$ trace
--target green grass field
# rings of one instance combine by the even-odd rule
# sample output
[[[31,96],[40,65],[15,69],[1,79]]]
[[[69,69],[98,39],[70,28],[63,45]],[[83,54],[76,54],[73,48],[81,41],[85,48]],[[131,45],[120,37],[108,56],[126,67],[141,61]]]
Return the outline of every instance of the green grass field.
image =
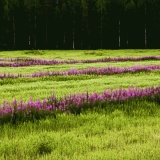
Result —
[[[160,105],[156,102],[140,102],[135,106],[131,103],[126,105],[124,108],[119,106],[113,106],[114,110],[108,112],[104,109],[96,107],[92,110],[88,110],[83,112],[79,115],[57,114],[56,117],[50,117],[32,122],[25,122],[14,125],[8,123],[0,126],[0,159],[5,160],[19,159],[68,160],[152,160],[156,160],[160,159]],[[88,88],[89,93],[96,92],[100,93],[104,90],[110,88],[117,89],[120,87],[126,88],[129,86],[136,86],[143,87],[160,85],[160,70],[155,71],[135,73],[134,74],[128,73],[105,76],[86,75],[72,76],[59,76],[51,77],[29,78],[7,79],[0,79],[0,103],[2,103],[4,99],[10,102],[15,98],[18,100],[22,99],[26,102],[32,96],[34,100],[39,99],[43,99],[50,95],[53,89],[54,89],[56,96],[62,97],[68,94],[85,92]],[[9,58],[14,57],[31,58],[51,59],[53,58],[61,60],[65,59],[68,60],[99,59],[109,57],[130,57],[153,56],[160,56],[160,50],[100,50],[90,51],[18,51],[0,52],[0,58]],[[0,73],[12,73],[16,74],[20,73],[27,74],[42,71],[63,71],[71,69],[71,68],[82,69],[89,67],[105,67],[109,66],[124,67],[129,67],[139,65],[160,65],[160,61],[149,60],[151,61],[123,62],[116,62],[81,64],[66,64],[62,65],[18,67],[0,67]],[[127,107],[131,109],[128,113],[123,109]]]
[[[29,58],[36,58],[49,59],[56,58],[54,59],[64,60],[64,59],[68,60],[72,60],[77,59],[77,60],[88,59],[98,59],[108,57],[133,57],[148,56],[159,55],[160,57],[160,50],[158,49],[154,50],[137,50],[133,49],[135,50],[75,50],[66,50],[62,51],[56,50],[44,50],[20,51],[1,51],[0,53],[0,57],[3,58],[12,58],[16,57]]]

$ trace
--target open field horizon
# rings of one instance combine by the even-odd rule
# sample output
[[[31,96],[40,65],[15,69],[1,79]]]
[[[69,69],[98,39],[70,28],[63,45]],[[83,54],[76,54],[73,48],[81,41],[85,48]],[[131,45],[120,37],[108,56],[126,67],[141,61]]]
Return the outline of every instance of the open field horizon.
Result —
[[[84,59],[100,59],[106,57],[131,57],[150,56],[160,56],[160,49],[130,49],[110,50],[106,50],[100,49],[98,50],[27,50],[9,51],[0,51],[0,57],[3,58],[13,58],[17,57],[26,58],[32,58],[51,59],[53,58],[61,60],[62,59],[72,60],[77,59],[77,60]]]
[[[77,114],[72,114],[57,112],[48,116],[44,110],[44,117],[36,120],[36,110],[33,110],[33,114],[34,120],[24,121],[18,120],[18,116],[23,116],[23,110],[14,120],[14,115],[9,114],[5,116],[4,111],[4,118],[10,119],[11,115],[14,121],[8,121],[0,126],[0,159],[28,159],[55,160],[59,159],[72,160],[112,160],[121,160],[125,159],[140,160],[160,159],[160,93],[156,90],[145,96],[110,102],[106,101],[98,101],[94,104],[88,104],[88,109],[84,110]],[[41,101],[52,95],[52,90],[58,99],[71,94],[84,93],[88,94],[95,93],[101,93],[105,90],[111,89],[116,90],[120,88],[125,89],[129,87],[147,88],[160,87],[160,69],[155,70],[145,71],[144,70],[133,73],[124,73],[109,75],[89,75],[85,74],[77,75],[64,75],[24,78],[0,78],[0,105],[4,100],[7,102],[12,102],[13,108],[16,103],[15,99],[18,101],[22,100],[30,105],[30,96],[34,102],[39,99]],[[100,59],[110,57],[132,57],[155,56],[160,56],[160,50],[119,50],[69,51],[53,51],[16,51],[0,52],[0,58],[38,58],[50,60],[50,59],[69,60],[79,60]],[[138,66],[160,66],[160,60],[152,60],[107,62],[102,62],[79,64],[40,65],[27,66],[23,67],[0,67],[0,74],[20,74],[31,74],[35,72],[56,71],[66,71],[74,68],[78,70],[90,68],[99,68],[111,66],[120,68]],[[122,99],[124,94],[129,92],[122,92]],[[134,93],[129,95],[135,97]],[[143,92],[147,93],[149,89]],[[26,115],[29,114],[28,110]]]
[[[0,91],[1,103],[4,99],[11,102],[15,98],[18,100],[22,99],[25,101],[29,100],[31,95],[35,101],[37,98],[42,100],[51,94],[52,90],[55,90],[55,92],[58,97],[73,93],[78,93],[85,92],[88,88],[89,94],[95,91],[100,93],[105,89],[112,88],[116,89],[120,87],[128,88],[126,87],[136,85],[140,87],[151,86],[157,86],[160,82],[160,73],[158,69],[157,71],[147,72],[133,73],[128,73],[113,75],[102,75],[95,76],[95,75],[71,76],[58,76],[33,78],[23,79],[25,78],[13,79],[0,79],[1,86]],[[88,50],[89,51],[43,51],[43,54],[41,56],[41,51],[34,51],[38,53],[34,55],[33,51],[17,51],[0,52],[3,58],[19,57],[23,57],[25,54],[25,58],[33,57],[36,58],[43,58],[50,59],[57,58],[57,53],[60,59],[68,59],[66,60],[75,59],[99,59],[111,57],[133,57],[156,56],[160,56],[159,50],[96,50],[92,51]],[[48,65],[42,66],[43,65],[34,66],[36,65],[25,67],[0,67],[1,69],[0,73],[5,74],[3,73],[17,74],[19,73],[24,74],[28,74],[36,72],[45,71],[65,71],[71,69],[84,69],[88,67],[105,67],[109,66],[118,67],[126,67],[150,65],[160,65],[159,60],[147,60],[143,61],[139,61],[113,62],[97,63],[75,64],[70,64]],[[85,54],[87,53],[93,53],[91,54]],[[101,53],[101,56],[98,55]],[[26,52],[28,52],[27,56]],[[67,56],[63,55],[66,54]]]

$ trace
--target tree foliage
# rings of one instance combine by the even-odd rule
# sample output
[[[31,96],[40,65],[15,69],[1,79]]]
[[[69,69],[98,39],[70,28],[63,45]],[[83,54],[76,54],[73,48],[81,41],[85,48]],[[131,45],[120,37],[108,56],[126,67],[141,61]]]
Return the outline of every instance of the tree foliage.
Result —
[[[159,48],[160,34],[160,0],[0,0],[0,49],[96,49],[103,48],[107,49],[126,48]]]

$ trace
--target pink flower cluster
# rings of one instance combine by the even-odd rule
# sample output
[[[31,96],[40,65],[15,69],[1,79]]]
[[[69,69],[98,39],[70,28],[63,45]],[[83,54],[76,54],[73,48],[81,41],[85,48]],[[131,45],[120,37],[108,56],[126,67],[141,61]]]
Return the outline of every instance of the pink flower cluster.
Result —
[[[92,75],[110,75],[124,73],[129,73],[142,72],[147,71],[158,70],[160,69],[160,65],[156,65],[154,66],[137,66],[121,68],[108,66],[109,67],[97,68],[90,68],[79,70],[75,69],[71,69],[68,71],[56,71],[48,72],[50,71],[44,72],[34,73],[31,75],[27,75],[27,77],[37,77],[48,76],[63,75],[67,76],[68,75],[80,75],[84,74],[87,75],[85,74]]]
[[[63,76],[72,75],[80,75],[84,74],[91,75],[109,75],[125,73],[145,72],[154,70],[158,70],[160,69],[160,65],[157,65],[153,66],[137,66],[121,68],[108,66],[109,67],[97,68],[89,68],[80,70],[76,69],[71,69],[68,71],[52,71],[42,72],[42,71],[38,73],[29,74],[25,75],[21,74],[15,75],[17,74],[9,74],[11,73],[5,74],[0,74],[0,77],[1,79],[6,78],[11,78],[28,77],[37,77],[52,76],[56,76],[65,75]]]
[[[90,108],[100,105],[102,101],[103,102],[107,104],[111,102],[122,102],[126,100],[136,99],[140,101],[145,100],[153,100],[159,103],[160,103],[160,86],[156,87],[150,87],[144,88],[132,87],[128,87],[128,89],[125,89],[121,88],[117,90],[110,89],[106,91],[106,90],[101,93],[103,94],[96,93],[88,94],[88,91],[85,93],[68,95],[64,97],[58,99],[54,94],[54,93],[49,97],[45,99],[42,101],[39,100],[33,101],[32,98],[27,102],[26,103],[22,101],[22,100],[18,102],[15,98],[12,103],[7,103],[9,102],[4,101],[4,103],[0,105],[0,116],[2,120],[6,115],[12,117],[21,113],[24,119],[26,116],[33,115],[38,113],[45,114],[50,114],[54,113],[54,111],[66,112],[71,113],[76,113],[78,110]]]
[[[151,60],[160,60],[160,56],[144,56],[142,57],[135,58],[133,57],[125,57],[111,58],[107,58],[92,60],[58,60],[54,59],[50,60],[37,59],[33,58],[7,58],[9,59],[1,58],[0,61],[0,67],[19,67],[35,65],[53,65],[64,64],[68,64],[85,63],[90,63],[107,62],[111,62],[128,61],[134,61]]]

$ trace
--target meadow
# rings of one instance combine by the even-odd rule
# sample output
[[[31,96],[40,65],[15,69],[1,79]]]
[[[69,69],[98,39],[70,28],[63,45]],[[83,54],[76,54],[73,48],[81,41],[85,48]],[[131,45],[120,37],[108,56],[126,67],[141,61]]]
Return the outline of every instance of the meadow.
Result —
[[[0,133],[0,159],[71,159],[75,160],[84,159],[102,160],[123,159],[160,159],[160,76],[160,50],[108,50],[64,51],[34,50],[32,51],[0,51],[0,105]],[[54,60],[57,64],[47,64],[43,62]],[[11,63],[13,67],[6,66]],[[19,66],[27,62],[27,65]],[[36,61],[37,64],[31,64]]]

